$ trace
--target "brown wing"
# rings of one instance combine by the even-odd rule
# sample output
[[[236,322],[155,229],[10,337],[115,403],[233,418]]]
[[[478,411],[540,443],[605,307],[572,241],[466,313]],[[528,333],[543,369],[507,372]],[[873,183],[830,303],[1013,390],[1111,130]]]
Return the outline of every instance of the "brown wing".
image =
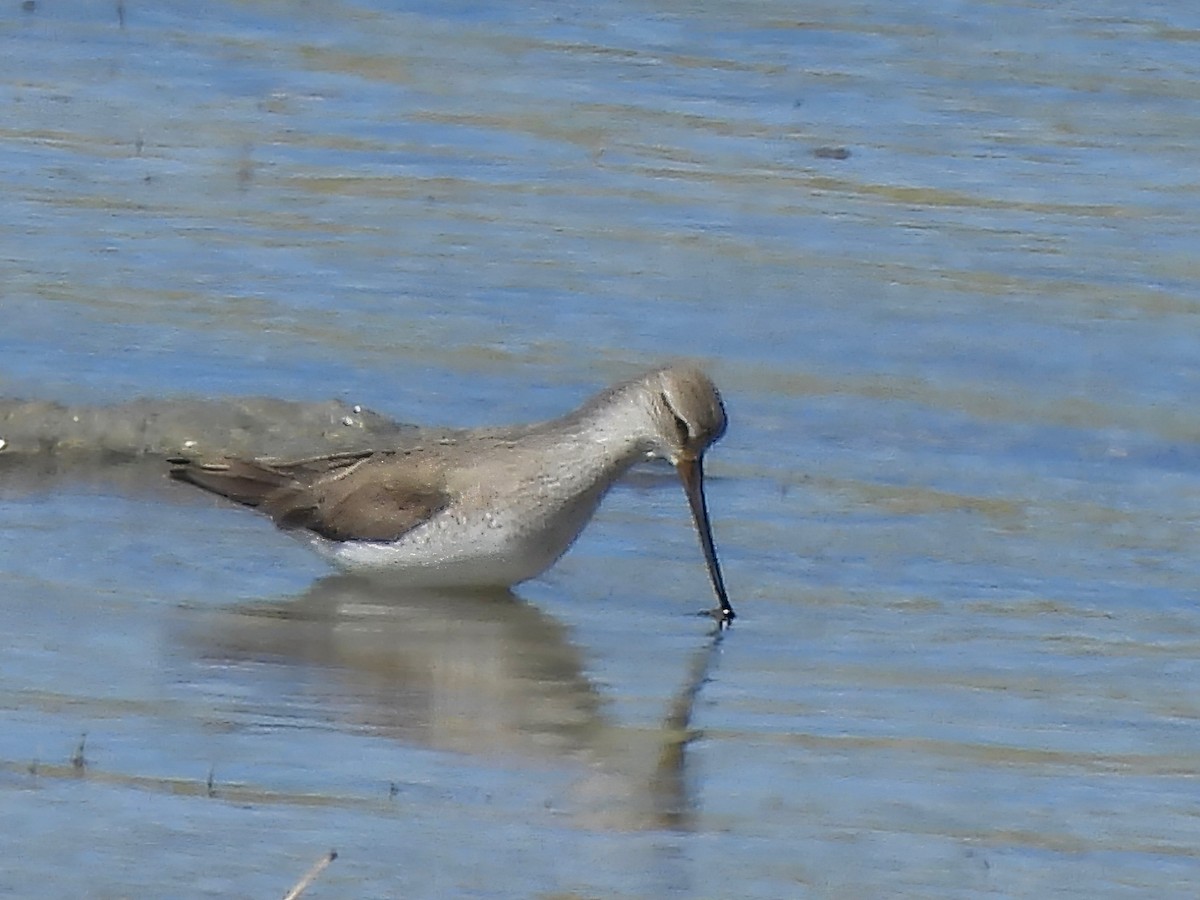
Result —
[[[274,492],[294,484],[294,479],[264,463],[229,458],[214,462],[206,462],[184,458],[173,458],[168,460],[172,465],[169,475],[174,479],[184,481],[248,506],[257,507]]]
[[[227,459],[215,464],[175,459],[171,475],[269,514],[282,529],[305,528],[332,540],[395,540],[446,507],[450,498],[439,481],[407,459],[388,453],[355,453],[313,458],[292,463]]]
[[[318,478],[346,469],[354,467],[358,462],[373,458],[380,459],[392,456],[393,451],[363,450],[323,455],[285,462],[277,459],[261,459],[257,461],[260,465],[266,465],[274,471],[287,475],[300,483],[311,483]]]
[[[364,465],[348,472],[321,479],[309,486],[299,485],[274,493],[262,507],[282,528],[305,528],[332,540],[361,540],[384,541],[394,540],[426,521],[448,505],[450,498],[443,488],[402,463],[398,466],[395,460],[381,460],[374,466]]]

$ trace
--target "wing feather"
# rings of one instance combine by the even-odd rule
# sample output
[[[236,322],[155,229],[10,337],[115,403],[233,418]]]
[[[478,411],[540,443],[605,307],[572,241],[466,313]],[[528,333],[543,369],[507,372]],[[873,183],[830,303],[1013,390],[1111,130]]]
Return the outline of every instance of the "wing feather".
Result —
[[[285,463],[262,460],[225,459],[215,463],[173,458],[171,476],[266,513],[283,529],[306,529],[332,540],[392,541],[399,538],[447,507],[451,499],[443,484],[424,468],[405,458],[388,453],[349,453]]]

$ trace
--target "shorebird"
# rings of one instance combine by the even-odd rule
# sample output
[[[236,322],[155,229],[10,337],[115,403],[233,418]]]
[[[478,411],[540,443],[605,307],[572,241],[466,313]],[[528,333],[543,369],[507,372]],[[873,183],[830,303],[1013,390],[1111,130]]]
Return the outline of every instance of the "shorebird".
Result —
[[[718,605],[711,613],[724,623],[734,619],[715,552],[703,486],[703,454],[727,430],[724,406],[713,382],[698,368],[675,366],[657,369],[604,390],[561,418],[529,425],[463,430],[418,430],[416,437],[396,448],[339,453],[298,460],[172,458],[171,476],[268,514],[279,527],[295,533],[326,558],[347,570],[381,574],[407,586],[429,588],[511,586],[539,575],[557,561],[575,541],[614,482],[641,459],[665,459],[675,466],[684,487]]]

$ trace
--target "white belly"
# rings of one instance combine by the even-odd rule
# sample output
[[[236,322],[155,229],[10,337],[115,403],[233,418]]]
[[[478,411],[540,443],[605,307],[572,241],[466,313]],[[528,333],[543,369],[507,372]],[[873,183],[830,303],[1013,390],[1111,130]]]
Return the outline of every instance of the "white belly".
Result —
[[[508,587],[535,577],[555,563],[572,544],[598,504],[598,497],[581,499],[547,516],[541,511],[512,510],[505,514],[489,512],[467,519],[450,510],[410,532],[396,542],[332,541],[310,534],[304,535],[319,553],[337,565],[348,570],[382,576],[410,587]]]

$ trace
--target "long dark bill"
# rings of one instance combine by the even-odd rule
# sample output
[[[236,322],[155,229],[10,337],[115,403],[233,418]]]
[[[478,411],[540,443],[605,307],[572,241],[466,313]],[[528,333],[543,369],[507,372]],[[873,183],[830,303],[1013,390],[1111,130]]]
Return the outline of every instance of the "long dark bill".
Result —
[[[735,613],[728,599],[720,569],[712,536],[703,485],[703,471],[702,458],[681,458],[676,464],[689,503],[712,583],[720,605],[719,612],[721,620],[728,622],[735,618]]]

